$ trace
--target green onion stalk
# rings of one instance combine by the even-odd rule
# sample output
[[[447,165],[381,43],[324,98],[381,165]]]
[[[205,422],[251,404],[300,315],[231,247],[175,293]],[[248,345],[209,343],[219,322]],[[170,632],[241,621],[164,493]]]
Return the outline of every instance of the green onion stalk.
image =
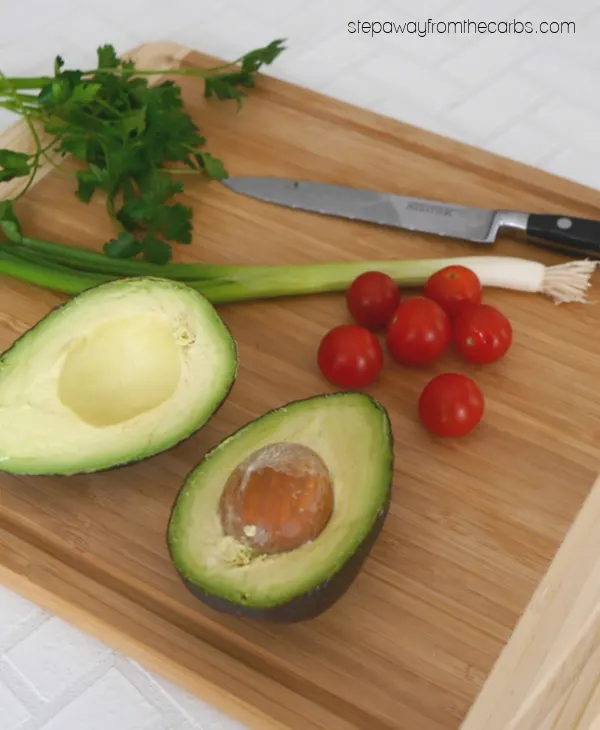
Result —
[[[181,263],[156,264],[130,259],[117,259],[85,249],[19,236],[0,246],[0,273],[63,294],[74,295],[97,285],[120,278],[152,276],[180,281],[200,292],[213,304],[228,304],[244,301],[344,291],[359,274],[374,270],[388,274],[398,286],[408,288],[422,286],[432,274],[449,265],[463,265],[475,272],[484,286],[543,294],[558,303],[587,301],[586,294],[591,284],[591,278],[598,262],[584,259],[548,266],[539,262],[513,257],[485,255],[403,260],[340,262],[300,265],[220,265]]]

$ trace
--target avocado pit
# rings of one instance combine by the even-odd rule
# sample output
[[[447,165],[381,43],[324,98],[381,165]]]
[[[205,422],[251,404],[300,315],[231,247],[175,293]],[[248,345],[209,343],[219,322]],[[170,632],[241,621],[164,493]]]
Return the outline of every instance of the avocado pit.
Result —
[[[232,472],[227,480],[219,504],[219,514],[224,534],[261,555],[275,554],[294,550],[316,539],[324,530],[332,515],[334,500],[331,475],[324,461],[313,449],[298,443],[274,443],[257,450],[240,463]]]

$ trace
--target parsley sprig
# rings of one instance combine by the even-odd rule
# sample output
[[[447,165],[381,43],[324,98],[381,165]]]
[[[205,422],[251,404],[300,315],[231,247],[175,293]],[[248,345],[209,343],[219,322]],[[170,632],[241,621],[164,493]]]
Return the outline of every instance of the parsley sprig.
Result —
[[[107,211],[116,226],[115,236],[104,244],[103,251],[108,257],[125,259],[138,257],[154,264],[166,264],[172,257],[171,243],[189,244],[192,239],[192,209],[174,200],[184,189],[183,182],[177,178],[185,173],[202,175],[214,181],[228,177],[224,162],[206,150],[206,140],[185,109],[180,87],[171,79],[152,86],[149,81],[153,75],[198,76],[204,79],[204,97],[235,101],[239,107],[247,90],[254,86],[256,75],[264,65],[272,63],[284,49],[283,40],[276,40],[266,46],[253,50],[230,64],[204,69],[147,70],[137,68],[133,61],[120,58],[111,44],[97,48],[97,68],[87,71],[66,69],[63,57],[56,56],[53,76],[36,78],[8,78],[0,73],[0,105],[22,116],[28,125],[35,143],[34,153],[29,154],[0,148],[0,182],[22,177],[28,180],[15,200],[26,192],[44,158],[71,156],[81,164],[76,172],[76,196],[86,204],[98,193],[104,194]],[[36,130],[39,123],[51,140],[43,146]],[[4,204],[4,217],[13,215],[12,206]]]

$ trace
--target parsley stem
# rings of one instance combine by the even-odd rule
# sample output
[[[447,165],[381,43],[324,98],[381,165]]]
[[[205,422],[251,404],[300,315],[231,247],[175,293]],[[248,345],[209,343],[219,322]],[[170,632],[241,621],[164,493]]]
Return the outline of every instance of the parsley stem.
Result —
[[[7,96],[7,100],[12,99],[18,99],[23,102],[33,104],[37,109],[38,102],[37,95],[20,93],[15,91],[14,93],[9,93]]]
[[[23,108],[31,112],[35,112],[39,110],[35,107],[21,103],[21,104],[14,102],[9,101],[0,102],[0,107],[4,108],[16,114],[21,115]]]
[[[243,59],[243,55],[239,60],[220,66],[212,67],[204,69],[195,68],[183,69],[179,68],[167,69],[135,69],[135,75],[144,76],[164,75],[169,76],[173,75],[178,76],[194,76],[202,78],[213,75],[215,71],[224,70],[230,68]],[[99,68],[82,72],[83,76],[93,75],[101,73],[104,74],[111,74],[122,75],[122,69],[118,68]]]
[[[0,82],[0,91],[5,87],[16,90],[33,90],[38,89],[52,82],[53,77],[12,77],[8,78],[3,75],[3,79]]]
[[[196,169],[184,168],[161,168],[161,172],[163,172],[172,175],[192,175],[205,174],[205,170],[200,168]]]
[[[203,78],[212,75],[216,71],[226,70],[243,60],[243,56],[236,60],[228,64],[202,69],[198,69],[194,68],[186,69],[175,68],[171,69],[142,69],[136,68],[134,74],[141,76],[166,75],[195,76]],[[54,77],[45,76],[47,77],[18,77],[5,78],[15,90],[33,90],[42,88],[53,81]],[[109,67],[105,68],[96,68],[80,72],[83,77],[99,74],[105,74],[122,75],[124,71],[120,68],[114,67]],[[0,83],[0,91],[5,84]]]
[[[29,130],[35,145],[35,150],[33,162],[31,164],[31,169],[29,177],[25,185],[17,195],[13,198],[13,202],[18,200],[29,190],[35,179],[40,163],[40,159],[42,152],[42,145],[39,136],[31,119],[30,114],[9,80],[5,76],[0,70],[0,79],[7,81],[10,94],[15,104],[18,108]]]
[[[15,91],[12,98],[16,98],[24,102],[29,102],[29,103],[37,105],[38,102],[37,95],[33,94],[26,94]]]
[[[113,199],[110,195],[106,197],[106,209],[108,214],[110,218],[113,222],[118,231],[124,230],[122,225],[118,219],[115,212]]]

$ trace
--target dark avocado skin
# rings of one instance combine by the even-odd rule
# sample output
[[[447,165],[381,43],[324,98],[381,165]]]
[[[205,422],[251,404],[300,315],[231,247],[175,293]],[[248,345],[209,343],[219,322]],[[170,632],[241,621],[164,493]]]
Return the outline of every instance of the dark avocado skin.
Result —
[[[348,590],[356,579],[380,534],[387,516],[391,502],[394,461],[394,453],[391,447],[387,467],[386,497],[369,532],[360,545],[336,573],[310,591],[299,595],[287,603],[263,609],[254,608],[234,603],[204,590],[190,580],[175,567],[185,587],[206,606],[221,613],[245,619],[281,624],[292,624],[314,619],[332,607]],[[391,443],[393,438],[389,416],[383,407],[371,398],[386,417]],[[283,409],[296,402],[333,397],[340,394],[324,394],[286,404]],[[173,505],[172,514],[177,502],[177,498]],[[204,458],[210,456],[209,451]]]
[[[133,457],[114,464],[108,467],[92,469],[82,469],[70,471],[52,472],[34,472],[30,473],[23,471],[15,472],[16,476],[41,477],[57,477],[82,476],[97,473],[106,473],[119,470],[154,457],[188,441],[207,425],[223,406],[230,394],[235,384],[237,377],[237,372],[230,386],[220,402],[211,414],[209,419],[180,438],[149,455],[144,457]],[[37,322],[22,333],[7,349],[0,353],[0,368],[5,357],[19,344],[21,340],[40,327],[50,315],[61,309],[66,305],[91,289],[98,289],[108,284],[102,283],[90,288],[79,294],[71,296],[66,300],[54,306]],[[228,325],[223,321],[223,327],[231,334],[236,360],[238,356],[236,341]],[[3,469],[0,465],[0,473],[12,474],[9,470]],[[137,278],[153,278],[151,277],[133,277]]]

